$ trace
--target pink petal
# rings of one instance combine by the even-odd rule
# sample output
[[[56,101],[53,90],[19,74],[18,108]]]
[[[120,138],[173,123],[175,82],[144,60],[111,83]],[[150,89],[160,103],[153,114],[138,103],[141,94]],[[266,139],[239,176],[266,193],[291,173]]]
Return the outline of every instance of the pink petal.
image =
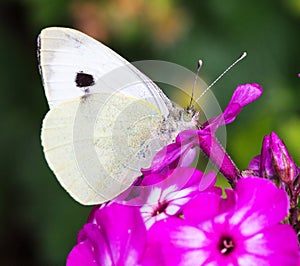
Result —
[[[199,141],[201,150],[205,153],[220,171],[228,180],[233,186],[236,182],[240,172],[239,170],[226,152],[223,147],[219,142],[217,138],[213,135],[205,135],[199,134]]]
[[[262,87],[258,84],[254,83],[250,84],[243,84],[238,86],[233,95],[229,104],[227,105],[229,106],[232,104],[237,103],[241,105],[243,107],[247,105],[256,100],[256,99],[260,97],[263,91]]]
[[[125,263],[129,261],[136,262],[140,260],[145,249],[146,241],[145,242],[146,234],[146,229],[138,208],[137,207],[124,205],[114,203],[109,205],[104,208],[100,209],[98,213],[96,213],[96,218],[97,224],[101,227],[104,232],[105,237],[109,242],[109,244],[114,262],[118,262],[118,264]]]
[[[236,224],[241,222],[241,230],[244,235],[249,235],[257,233],[264,229],[279,223],[281,221],[287,216],[289,208],[289,203],[287,195],[285,191],[276,187],[270,180],[254,177],[247,177],[239,180],[235,190],[237,194],[237,204],[236,208],[237,210],[233,215],[232,222]]]
[[[213,131],[214,131],[218,128],[217,127],[221,125],[228,124],[234,121],[237,115],[239,114],[243,107],[249,104],[261,96],[262,92],[262,87],[259,85],[254,83],[252,84],[247,84],[239,85],[234,92],[234,93],[228,105],[222,114],[214,118],[209,119],[206,123],[203,124],[204,127],[213,127]]]
[[[157,265],[173,266],[175,265],[184,266],[204,265],[202,263],[206,260],[209,255],[209,251],[202,250],[198,247],[203,247],[210,241],[206,237],[206,235],[195,227],[188,225],[184,220],[177,218],[168,218],[167,220],[160,221],[153,225],[149,231],[149,240],[147,253],[152,253],[154,257],[160,257],[163,263]]]
[[[146,248],[146,229],[140,213],[139,208],[130,206],[113,203],[102,205],[99,209],[94,209],[90,219],[92,223],[87,223],[78,235],[78,243],[70,253],[67,261],[68,266],[79,265],[137,265],[141,260]]]
[[[95,224],[90,223],[85,225],[83,229],[79,232],[78,239],[78,244],[73,248],[68,257],[67,262],[67,266],[84,265],[98,265],[98,263],[109,265],[113,263],[109,247],[102,233],[100,228]]]
[[[222,198],[221,194],[218,194],[210,192],[205,192],[199,194],[191,200],[184,206],[183,211],[185,219],[190,223],[196,225],[200,224],[205,221],[211,219],[220,214],[228,210],[229,209],[234,207],[235,202],[231,200],[227,201]],[[230,200],[234,197],[230,196]]]
[[[271,178],[275,176],[275,174],[273,166],[271,150],[271,142],[270,135],[269,137],[268,135],[264,137],[262,145],[261,154],[260,159],[261,157],[260,163],[260,167],[259,176],[266,178]]]
[[[299,259],[299,255],[298,242],[296,234],[293,229],[289,225],[283,224],[278,224],[267,230],[264,230],[263,234],[256,235],[249,239],[245,240],[245,253],[253,256],[251,262],[255,265],[270,265],[274,266],[291,265],[296,265]],[[241,258],[239,260],[241,265],[243,265],[243,261],[247,257],[239,254]],[[263,264],[261,261],[258,260],[263,260]]]
[[[200,181],[199,188],[200,191],[204,191],[212,187],[216,182],[216,173],[212,171],[204,175]]]
[[[68,256],[66,265],[69,266],[80,266],[84,265],[89,266],[97,266],[99,265],[96,261],[91,247],[93,247],[86,241],[78,244],[72,249]]]
[[[258,155],[254,157],[253,157],[248,166],[248,169],[253,171],[255,174],[259,175],[260,173],[260,157],[262,156]]]

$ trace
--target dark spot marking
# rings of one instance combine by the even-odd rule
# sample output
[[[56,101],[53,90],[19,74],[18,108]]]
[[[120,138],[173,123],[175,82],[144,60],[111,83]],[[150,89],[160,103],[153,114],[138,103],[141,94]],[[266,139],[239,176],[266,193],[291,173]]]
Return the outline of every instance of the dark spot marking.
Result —
[[[77,73],[75,80],[76,86],[80,88],[87,87],[94,85],[95,83],[93,76],[90,74],[85,73],[82,71],[81,71]]]
[[[169,204],[167,201],[165,201],[161,203],[159,201],[158,205],[152,213],[152,217],[153,217],[160,214],[161,213],[165,212],[165,211],[167,208]]]

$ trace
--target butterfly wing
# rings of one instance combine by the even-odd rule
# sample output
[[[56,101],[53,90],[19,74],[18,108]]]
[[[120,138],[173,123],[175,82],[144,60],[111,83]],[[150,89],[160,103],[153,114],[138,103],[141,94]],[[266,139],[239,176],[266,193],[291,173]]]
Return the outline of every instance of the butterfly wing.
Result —
[[[113,198],[130,186],[136,177],[140,175],[140,168],[149,166],[155,152],[161,148],[161,144],[155,138],[155,133],[152,129],[157,129],[163,118],[169,114],[170,102],[155,84],[147,77],[121,57],[107,47],[84,34],[71,29],[61,28],[48,28],[42,31],[38,39],[38,45],[39,65],[50,109],[43,122],[41,138],[46,160],[59,181],[75,200],[86,205],[102,203]]]
[[[106,46],[85,34],[73,29],[56,27],[51,27],[42,30],[38,38],[38,50],[39,68],[42,78],[48,103],[50,108],[58,104],[73,98],[95,93],[114,93],[122,90],[123,94],[149,101],[159,109],[165,117],[167,116],[171,105],[169,100],[155,84],[151,80],[123,58]]]
[[[153,130],[157,128],[162,119],[161,115],[158,109],[144,101],[119,94],[93,94],[83,98],[75,98],[54,107],[48,112],[43,122],[42,135],[42,143],[47,161],[60,183],[74,199],[85,205],[100,204],[115,197],[128,188],[140,173],[141,167],[149,166],[156,151],[162,147],[158,139],[153,138]]]

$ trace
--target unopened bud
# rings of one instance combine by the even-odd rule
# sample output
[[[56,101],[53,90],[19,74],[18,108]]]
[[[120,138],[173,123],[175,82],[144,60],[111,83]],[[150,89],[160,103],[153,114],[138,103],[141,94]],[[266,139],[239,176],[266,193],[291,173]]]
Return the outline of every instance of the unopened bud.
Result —
[[[270,136],[270,144],[272,156],[273,165],[274,169],[279,177],[283,182],[288,184],[293,183],[293,182],[297,176],[298,172],[297,167],[288,152],[286,147],[279,137],[278,137],[273,131]]]
[[[260,166],[259,168],[260,172],[260,176],[271,180],[276,176],[276,174],[274,170],[272,159],[272,155],[270,146],[271,141],[271,137],[268,135],[266,136],[265,136],[263,140],[261,153],[260,158]]]

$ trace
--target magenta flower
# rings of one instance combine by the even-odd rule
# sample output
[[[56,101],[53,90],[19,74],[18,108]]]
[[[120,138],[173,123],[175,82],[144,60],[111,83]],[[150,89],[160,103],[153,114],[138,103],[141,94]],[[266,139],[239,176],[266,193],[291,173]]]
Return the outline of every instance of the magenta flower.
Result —
[[[236,117],[242,109],[242,108],[258,98],[262,93],[262,87],[257,84],[245,84],[237,87],[230,102],[222,114],[216,117],[210,119],[201,126],[201,129],[197,130],[187,130],[179,133],[176,139],[176,142],[169,145],[164,148],[156,154],[149,169],[142,170],[143,174],[146,175],[157,173],[165,172],[169,169],[173,169],[182,165],[187,166],[185,162],[191,159],[185,160],[186,157],[191,157],[193,153],[193,148],[197,146],[201,148],[204,153],[211,159],[220,171],[229,181],[233,186],[238,178],[240,172],[230,158],[214,135],[219,126],[228,124],[234,121]]]
[[[228,191],[228,200],[223,200],[219,195],[209,192],[200,194],[189,202],[184,209],[183,215],[185,219],[170,218],[157,222],[149,231],[149,242],[148,251],[156,256],[161,256],[162,265],[183,265],[187,266],[202,265],[237,265],[297,265],[299,254],[297,236],[293,229],[288,225],[279,223],[288,215],[289,203],[285,191],[277,188],[269,180],[251,177],[238,180],[235,191]]]
[[[70,253],[67,260],[67,266],[90,266],[105,265],[109,266],[122,265],[141,265],[141,263],[146,246],[146,229],[138,208],[136,207],[121,205],[114,203],[113,204],[103,205],[102,207],[95,209],[90,220],[91,222],[87,223],[79,233],[78,236],[77,244]]]
[[[165,174],[155,174],[147,176],[143,181],[142,185],[147,186],[142,190],[140,195],[132,201],[126,202],[126,204],[132,204],[141,206],[140,210],[147,228],[149,228],[156,222],[162,219],[172,216],[179,216],[182,212],[182,207],[194,197],[203,191],[210,190],[217,190],[217,188],[212,188],[216,180],[216,175],[212,172],[204,176],[202,172],[196,169],[190,168],[178,168]],[[150,187],[154,182],[160,182]]]
[[[203,173],[197,169],[189,168],[178,168],[164,175],[151,175],[146,177],[142,183],[144,189],[140,189],[140,195],[133,199],[126,201],[126,205],[114,203],[110,203],[94,207],[89,217],[88,221],[78,235],[77,245],[73,248],[68,257],[67,266],[88,265],[156,265],[158,257],[144,257],[147,241],[147,236],[146,227],[148,228],[157,221],[166,217],[178,215],[182,212],[182,208],[191,198],[205,190],[218,191],[221,196],[221,191],[216,188],[212,188],[216,180],[215,173],[210,173],[203,177]]]

